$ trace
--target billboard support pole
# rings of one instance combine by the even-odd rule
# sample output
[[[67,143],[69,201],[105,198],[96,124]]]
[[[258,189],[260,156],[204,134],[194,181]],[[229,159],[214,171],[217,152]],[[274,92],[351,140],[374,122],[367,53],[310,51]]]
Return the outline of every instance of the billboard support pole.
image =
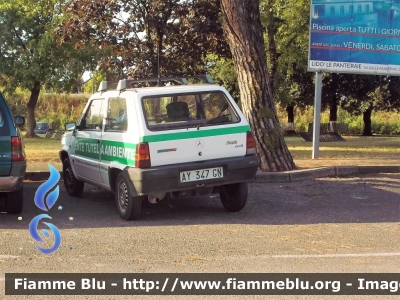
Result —
[[[323,73],[320,71],[316,71],[315,90],[314,111],[313,133],[313,142],[312,159],[318,159],[319,157],[319,151],[320,125],[321,103],[322,85],[322,81]]]

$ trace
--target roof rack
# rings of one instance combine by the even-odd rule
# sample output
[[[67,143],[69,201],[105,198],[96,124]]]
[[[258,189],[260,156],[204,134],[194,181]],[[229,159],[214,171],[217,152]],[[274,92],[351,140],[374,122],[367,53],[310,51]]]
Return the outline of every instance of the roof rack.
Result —
[[[124,79],[119,81],[117,88],[118,91],[124,90],[136,83],[142,83],[157,82],[157,86],[165,86],[160,83],[163,82],[175,82],[175,83],[187,85],[188,83],[187,79],[183,77],[165,77],[163,78],[158,78],[138,79]]]
[[[118,81],[102,81],[99,86],[98,91],[98,92],[102,92],[106,91],[112,87],[113,86],[117,87]]]
[[[213,80],[209,74],[192,76],[182,77],[163,77],[159,78],[137,79],[127,79],[119,80],[118,82],[114,81],[105,81],[101,82],[98,91],[103,92],[109,90],[111,87],[116,86],[116,90],[121,91],[126,89],[130,87],[136,83],[142,83],[157,82],[157,86],[164,86],[161,82],[172,82],[185,85],[188,85],[189,83],[188,79],[199,79],[209,84],[213,84]]]

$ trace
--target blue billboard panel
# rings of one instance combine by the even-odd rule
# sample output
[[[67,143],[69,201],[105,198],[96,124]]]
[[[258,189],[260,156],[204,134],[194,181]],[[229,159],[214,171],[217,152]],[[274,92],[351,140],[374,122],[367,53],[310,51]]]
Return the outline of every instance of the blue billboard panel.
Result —
[[[381,74],[388,75],[400,75],[400,0],[354,0],[350,1],[338,0],[312,0],[311,7],[310,36],[309,63],[308,71],[314,71]]]

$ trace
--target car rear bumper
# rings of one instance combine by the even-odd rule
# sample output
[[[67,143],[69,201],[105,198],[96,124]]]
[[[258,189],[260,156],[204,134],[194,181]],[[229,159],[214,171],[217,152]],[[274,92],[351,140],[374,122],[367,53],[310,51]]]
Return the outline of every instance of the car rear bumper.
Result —
[[[24,162],[14,162],[13,161],[11,170],[10,175],[6,176],[0,176],[0,192],[10,192],[18,190],[22,187],[23,180],[26,170],[26,161],[22,161]]]
[[[252,181],[256,174],[260,161],[258,157],[251,155],[252,156],[235,157],[199,162],[178,164],[142,169],[128,167],[125,169],[135,188],[138,195],[146,195],[156,193],[189,190],[201,186],[208,187],[217,186],[235,183]],[[180,173],[184,171],[207,169],[216,167],[223,167],[223,177],[219,178],[197,181],[180,183]]]
[[[23,179],[23,177],[7,176],[9,177],[0,177],[0,192],[10,192],[18,190],[22,187]]]

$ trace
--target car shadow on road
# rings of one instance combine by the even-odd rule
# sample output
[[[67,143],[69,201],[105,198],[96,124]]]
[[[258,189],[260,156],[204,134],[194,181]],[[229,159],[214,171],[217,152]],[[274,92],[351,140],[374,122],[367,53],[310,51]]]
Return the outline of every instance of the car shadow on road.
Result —
[[[60,194],[56,204],[48,211],[43,211],[35,206],[34,201],[35,192],[42,182],[24,182],[24,211],[19,215],[0,214],[0,229],[27,229],[31,220],[36,216],[45,213],[52,217],[51,222],[61,229],[146,226],[207,225],[220,224],[252,224],[265,225],[335,223],[363,223],[400,222],[400,174],[377,174],[350,178],[325,178],[307,181],[288,183],[257,183],[249,184],[249,195],[247,205],[242,211],[235,213],[225,211],[218,195],[214,195],[183,199],[174,199],[154,204],[143,202],[142,212],[138,220],[132,221],[123,221],[117,213],[112,193],[87,184],[83,194],[77,198],[71,197],[66,193],[62,181],[59,182]]]

